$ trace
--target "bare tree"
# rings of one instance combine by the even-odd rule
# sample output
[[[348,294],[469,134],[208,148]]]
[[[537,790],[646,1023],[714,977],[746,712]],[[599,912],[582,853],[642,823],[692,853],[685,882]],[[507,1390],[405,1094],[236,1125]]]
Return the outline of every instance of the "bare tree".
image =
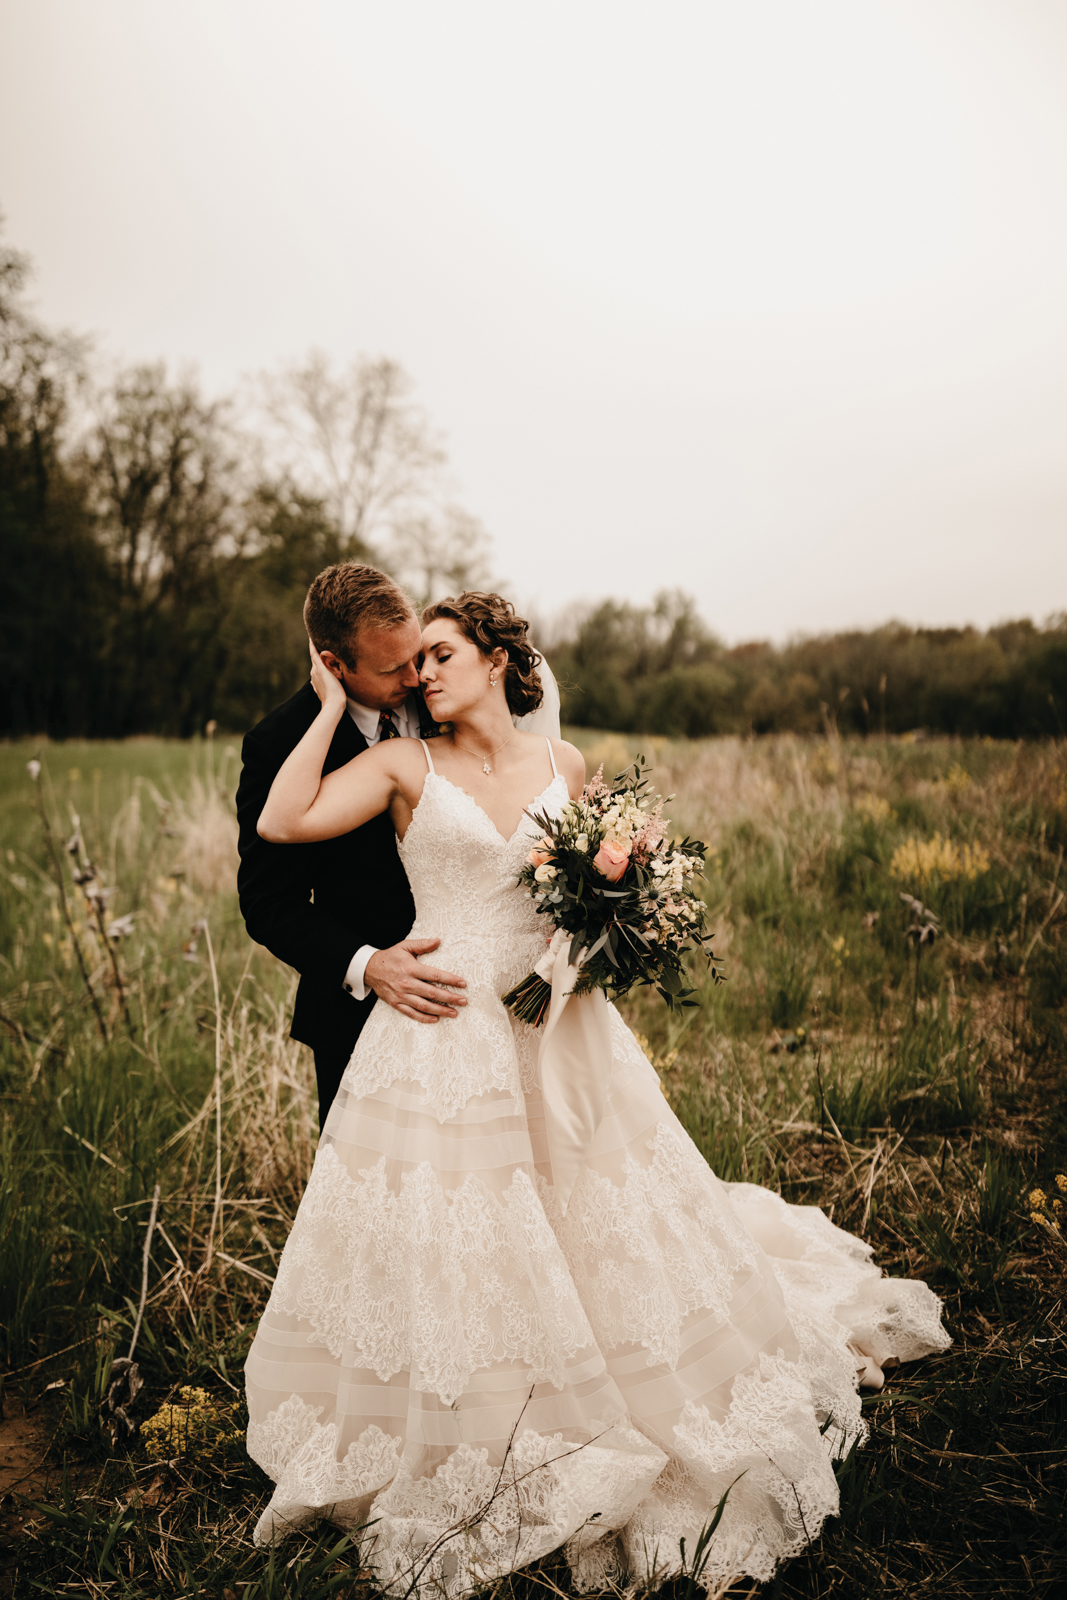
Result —
[[[275,374],[262,374],[256,384],[260,406],[274,426],[284,462],[301,488],[321,497],[348,547],[368,547],[407,519],[426,514],[438,495],[445,454],[423,411],[411,400],[412,382],[399,364],[386,358],[359,356],[338,376],[325,353],[313,350],[304,361]]]
[[[466,589],[485,587],[489,582],[489,537],[479,520],[455,505],[448,505],[439,513],[411,518],[397,527],[387,551],[388,566],[420,605],[448,594],[457,595]]]
[[[203,401],[189,379],[170,384],[162,364],[139,366],[120,374],[112,387],[97,394],[93,421],[79,456],[98,521],[99,534],[112,559],[126,595],[142,607],[193,589],[218,557],[236,556],[243,547],[245,529],[238,510],[241,486],[236,445],[227,427],[223,405]]]
[[[24,297],[31,270],[30,257],[0,243],[0,449],[5,487],[10,491],[20,479],[32,485],[37,512],[42,510],[53,484],[75,391],[84,377],[89,342],[67,333],[47,330],[28,309]]]

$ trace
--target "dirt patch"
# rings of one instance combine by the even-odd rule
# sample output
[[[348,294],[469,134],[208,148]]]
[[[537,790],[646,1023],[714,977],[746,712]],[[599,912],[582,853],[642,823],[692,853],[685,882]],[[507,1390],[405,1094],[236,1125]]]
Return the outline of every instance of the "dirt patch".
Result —
[[[52,1431],[46,1411],[39,1405],[27,1412],[17,1398],[5,1395],[3,1405],[4,1414],[0,1424],[0,1541],[5,1543],[20,1532],[29,1513],[21,1501],[39,1499],[44,1496],[47,1480],[46,1459]]]

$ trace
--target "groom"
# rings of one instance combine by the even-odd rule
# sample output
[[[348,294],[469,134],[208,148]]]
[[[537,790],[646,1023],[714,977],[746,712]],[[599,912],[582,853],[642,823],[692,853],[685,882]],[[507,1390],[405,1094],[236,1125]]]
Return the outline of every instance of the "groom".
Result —
[[[387,812],[343,837],[312,844],[274,844],[259,837],[256,826],[274,776],[317,715],[320,703],[309,682],[246,735],[237,801],[240,862],[237,887],[248,934],[301,974],[290,1033],[314,1051],[321,1129],[360,1032],[377,996],[419,1023],[456,1017],[465,980],[415,960],[438,947],[440,939],[407,939],[415,909]],[[325,664],[345,687],[349,712],[338,724],[323,771],[332,772],[383,738],[424,735],[434,730],[417,689],[421,630],[409,598],[387,575],[370,566],[349,562],[326,568],[312,583],[304,607],[304,623]]]

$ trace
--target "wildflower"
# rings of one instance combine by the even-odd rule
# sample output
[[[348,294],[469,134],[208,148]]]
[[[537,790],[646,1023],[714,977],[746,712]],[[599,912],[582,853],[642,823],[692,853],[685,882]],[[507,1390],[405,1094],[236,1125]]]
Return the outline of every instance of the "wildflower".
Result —
[[[29,775],[34,782],[38,780],[41,770],[41,764],[39,760],[31,759],[26,765],[26,769]]]
[[[1030,1192],[1029,1200],[1032,1208],[1040,1208],[1044,1206],[1046,1202],[1046,1196],[1043,1190],[1039,1188],[1036,1188]]]
[[[140,1433],[150,1455],[157,1459],[180,1456],[207,1462],[220,1452],[227,1454],[240,1448],[242,1437],[236,1426],[238,1407],[236,1402],[216,1403],[204,1389],[183,1386],[179,1389],[177,1403],[168,1403],[142,1425]]]
[[[133,930],[135,913],[131,912],[111,921],[106,928],[106,933],[108,938],[116,941],[131,934]]]
[[[924,841],[912,836],[896,848],[890,864],[890,874],[900,880],[917,882],[924,887],[934,878],[944,882],[962,878],[972,883],[979,876],[989,871],[991,864],[989,854],[981,846],[966,844],[960,846],[936,832],[932,839]]]
[[[969,774],[958,763],[954,763],[945,778],[941,780],[945,791],[954,796],[964,792],[972,785],[972,780]]]
[[[1048,1220],[1042,1213],[1035,1211],[1031,1211],[1030,1216],[1031,1222],[1037,1225],[1048,1226]]]
[[[1061,1174],[1057,1174],[1055,1180],[1058,1188],[1063,1192],[1067,1192],[1067,1175]]]
[[[856,802],[855,809],[874,823],[884,822],[892,818],[894,814],[887,800],[880,796],[869,794],[860,797]]]

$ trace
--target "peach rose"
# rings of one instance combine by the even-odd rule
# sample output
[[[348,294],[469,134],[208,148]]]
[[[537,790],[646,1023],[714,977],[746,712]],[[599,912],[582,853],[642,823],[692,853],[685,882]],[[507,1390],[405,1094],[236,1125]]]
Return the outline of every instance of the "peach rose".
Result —
[[[538,867],[550,860],[550,853],[546,850],[535,846],[530,849],[527,858],[528,863]]]
[[[593,858],[593,866],[612,883],[618,881],[626,871],[630,858],[629,849],[610,841],[604,841]]]

